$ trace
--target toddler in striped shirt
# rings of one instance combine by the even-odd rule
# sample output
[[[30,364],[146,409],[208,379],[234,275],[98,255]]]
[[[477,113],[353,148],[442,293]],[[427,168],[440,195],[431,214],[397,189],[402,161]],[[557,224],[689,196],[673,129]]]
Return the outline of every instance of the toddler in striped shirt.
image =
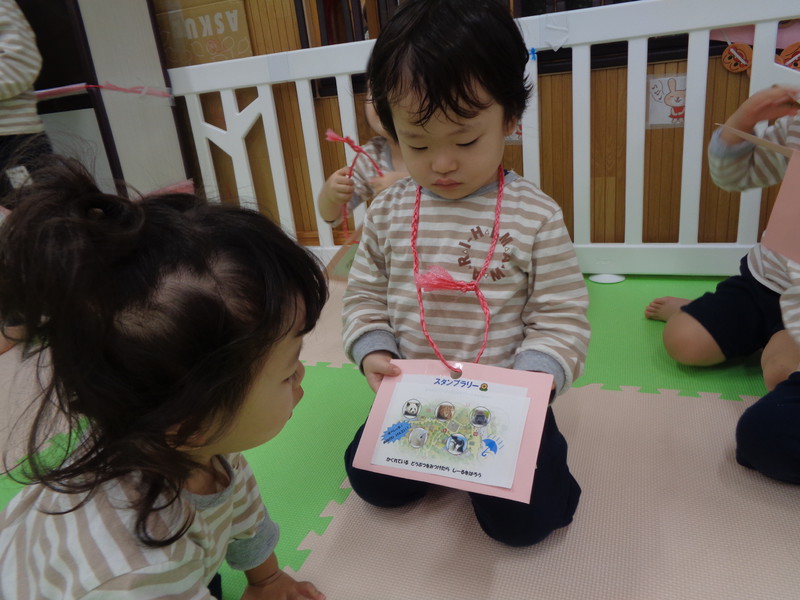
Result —
[[[526,107],[531,88],[524,76],[529,53],[508,8],[495,0],[406,0],[378,37],[369,62],[368,77],[375,108],[385,130],[398,143],[409,175],[376,198],[367,211],[361,242],[349,274],[343,310],[345,353],[361,368],[374,391],[385,377],[400,374],[392,358],[436,360],[440,355],[453,362],[474,362],[483,347],[480,364],[553,374],[553,395],[564,392],[583,369],[590,333],[587,317],[588,295],[560,207],[532,182],[502,167],[505,137],[513,132]],[[478,527],[491,537],[510,546],[531,546],[572,521],[582,491],[567,466],[567,445],[549,406],[529,502],[519,502],[470,492]],[[429,484],[365,471],[352,466],[363,428],[346,451],[345,462],[352,489],[370,504],[386,507],[402,506],[425,496]],[[442,270],[467,292],[428,289],[418,297],[417,274],[430,266]],[[484,307],[471,291],[478,285],[487,304]],[[491,315],[487,334],[484,309]]]
[[[279,528],[270,518],[251,470],[241,452],[270,440],[283,428],[301,397],[304,368],[298,359],[303,337],[315,325],[327,296],[326,280],[316,260],[261,214],[219,204],[207,204],[191,194],[158,194],[135,201],[101,192],[87,172],[75,161],[54,157],[52,166],[38,170],[34,182],[15,191],[15,208],[0,227],[0,314],[20,315],[23,327],[22,349],[35,363],[43,389],[29,410],[35,416],[27,448],[29,456],[13,474],[28,484],[0,514],[0,597],[18,600],[213,598],[209,585],[222,561],[245,572],[248,584],[242,597],[325,599],[310,582],[298,582],[279,568],[275,552]],[[64,449],[39,453],[58,426],[69,427]]]

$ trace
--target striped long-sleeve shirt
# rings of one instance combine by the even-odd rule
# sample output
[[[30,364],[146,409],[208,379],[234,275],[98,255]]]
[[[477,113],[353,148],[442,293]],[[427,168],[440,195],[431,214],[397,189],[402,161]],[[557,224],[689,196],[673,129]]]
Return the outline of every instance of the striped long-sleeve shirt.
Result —
[[[6,136],[41,133],[44,129],[43,123],[37,113],[33,84],[41,68],[42,59],[37,47],[34,33],[18,6],[14,0],[0,0],[0,135]]]
[[[737,191],[758,187],[767,187],[781,182],[786,171],[788,159],[782,155],[744,140],[731,147],[720,140],[720,129],[712,137],[708,150],[710,172],[715,183],[723,189]],[[764,285],[781,295],[780,300],[784,325],[795,341],[800,345],[800,264],[766,248],[759,243],[748,252],[748,267],[755,278]],[[761,136],[771,141],[800,151],[800,116],[789,116],[776,120]]]
[[[371,201],[375,195],[370,180],[378,176],[378,172],[372,162],[364,156],[359,156],[353,169],[352,178],[354,186],[354,193],[348,205],[348,213],[352,214],[355,208],[363,203]],[[383,173],[389,172],[394,170],[391,158],[391,151],[387,139],[380,136],[374,136],[362,148],[378,165]],[[333,227],[342,223],[342,215],[330,222]]]
[[[509,171],[505,179],[498,245],[480,286],[492,311],[488,343],[480,364],[551,373],[555,376],[558,392],[565,390],[582,371],[591,330],[587,319],[588,295],[559,206],[530,182]],[[350,272],[343,310],[345,353],[359,366],[365,354],[384,349],[403,359],[437,358],[422,331],[415,283],[410,236],[416,189],[414,181],[407,177],[377,197],[369,208],[360,246]],[[491,241],[498,187],[495,182],[460,200],[447,200],[423,189],[417,245],[422,273],[432,266],[444,267],[456,280],[471,281],[483,266]],[[449,361],[474,362],[483,341],[484,316],[475,294],[438,290],[423,293],[425,320],[432,338]]]
[[[176,514],[168,509],[153,514],[151,533],[174,532],[188,510],[195,515],[189,529],[178,541],[164,548],[147,548],[140,543],[133,528],[135,516],[129,506],[129,500],[135,492],[135,481],[117,481],[106,484],[80,508],[63,514],[47,514],[76,507],[84,496],[59,493],[41,485],[33,485],[20,492],[0,515],[0,598],[17,600],[128,599],[150,600],[164,598],[211,599],[207,585],[224,559],[234,568],[244,570],[258,566],[272,554],[278,539],[278,526],[270,520],[251,470],[242,456],[237,453],[218,457],[230,481],[225,489],[213,495],[197,495],[185,492],[175,507],[182,512],[168,526],[163,519]]]

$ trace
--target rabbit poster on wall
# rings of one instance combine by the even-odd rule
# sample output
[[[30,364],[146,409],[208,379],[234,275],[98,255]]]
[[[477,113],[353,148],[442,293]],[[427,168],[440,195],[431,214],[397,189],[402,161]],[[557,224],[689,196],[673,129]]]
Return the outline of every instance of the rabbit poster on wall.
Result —
[[[685,74],[676,74],[672,75],[648,75],[648,102],[647,127],[651,128],[668,127],[683,127],[685,118],[686,80]]]

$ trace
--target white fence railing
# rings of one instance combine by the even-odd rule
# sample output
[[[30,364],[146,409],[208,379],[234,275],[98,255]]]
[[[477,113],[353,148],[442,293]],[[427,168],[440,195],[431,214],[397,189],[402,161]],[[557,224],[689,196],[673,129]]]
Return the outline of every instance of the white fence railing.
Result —
[[[779,21],[800,17],[799,0],[770,0],[762,2],[732,2],[728,0],[643,0],[617,5],[522,18],[518,20],[528,47],[538,49],[572,48],[574,239],[583,271],[589,273],[726,274],[735,272],[740,258],[756,242],[760,207],[760,190],[742,192],[737,239],[735,243],[698,243],[704,120],[704,110],[686,110],[682,160],[679,238],[677,243],[643,243],[644,153],[647,92],[647,47],[649,37],[689,33],[686,85],[686,106],[705,106],[710,30],[749,24],[755,25],[750,93],[777,83],[800,85],[800,73],[774,63]],[[324,178],[312,83],[316,79],[335,76],[343,134],[358,140],[351,75],[364,72],[373,42],[365,41],[172,69],[169,73],[174,95],[185,97],[202,176],[209,196],[214,196],[218,189],[209,146],[211,142],[231,156],[238,191],[243,203],[256,196],[244,138],[261,116],[265,131],[280,223],[287,232],[296,234],[272,86],[293,81],[296,88],[311,189],[320,190]],[[592,243],[590,237],[590,54],[592,45],[620,41],[628,41],[625,209],[624,243]],[[527,178],[540,182],[539,102],[534,96],[523,119],[523,169]],[[204,121],[199,94],[219,91],[227,129],[221,129]],[[259,97],[240,112],[237,108],[235,89],[254,87]],[[331,228],[316,214],[322,254],[334,246]],[[529,75],[536,86],[538,76],[536,61],[529,61]],[[351,148],[345,148],[348,162],[353,159]],[[363,218],[363,207],[355,215],[357,220]]]

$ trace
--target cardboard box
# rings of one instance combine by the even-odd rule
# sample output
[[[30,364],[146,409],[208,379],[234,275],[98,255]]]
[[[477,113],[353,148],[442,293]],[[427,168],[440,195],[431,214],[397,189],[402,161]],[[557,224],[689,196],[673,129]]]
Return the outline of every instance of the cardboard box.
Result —
[[[167,68],[192,65],[252,56],[252,51],[243,0],[154,0],[154,6]]]

